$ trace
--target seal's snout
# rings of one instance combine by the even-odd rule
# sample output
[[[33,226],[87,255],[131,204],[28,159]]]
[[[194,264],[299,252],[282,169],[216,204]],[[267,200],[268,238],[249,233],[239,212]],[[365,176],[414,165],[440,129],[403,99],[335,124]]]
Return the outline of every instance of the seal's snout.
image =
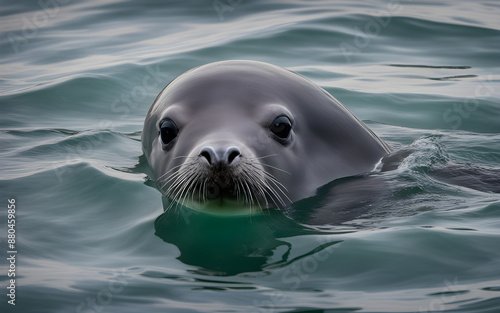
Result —
[[[236,163],[239,156],[241,156],[241,151],[238,147],[232,146],[225,149],[215,149],[211,146],[207,146],[200,149],[199,156],[205,159],[210,165],[214,166],[218,164],[227,165],[232,165]]]
[[[206,199],[212,200],[218,198],[238,199],[238,193],[242,190],[240,185],[238,187],[238,180],[242,180],[241,173],[241,167],[239,167],[240,163],[238,161],[242,154],[240,148],[233,146],[221,145],[219,146],[206,146],[201,149],[198,155],[199,156],[199,160],[207,165],[205,170],[206,176],[199,179],[200,183],[202,182],[206,189],[205,192]]]

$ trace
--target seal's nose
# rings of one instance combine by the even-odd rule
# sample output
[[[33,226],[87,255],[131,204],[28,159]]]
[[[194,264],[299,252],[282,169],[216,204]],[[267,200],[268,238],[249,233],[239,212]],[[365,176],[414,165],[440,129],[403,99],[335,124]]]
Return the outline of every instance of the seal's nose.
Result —
[[[206,146],[201,149],[199,155],[207,160],[210,165],[215,165],[219,163],[226,165],[231,165],[236,162],[236,158],[242,154],[239,148],[232,146],[226,149],[217,149],[217,150],[210,146]]]

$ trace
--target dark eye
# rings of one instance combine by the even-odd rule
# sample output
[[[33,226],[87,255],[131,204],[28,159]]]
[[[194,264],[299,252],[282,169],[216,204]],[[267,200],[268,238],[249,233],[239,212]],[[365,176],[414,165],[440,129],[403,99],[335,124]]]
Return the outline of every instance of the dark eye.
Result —
[[[292,126],[292,124],[289,118],[285,116],[278,116],[273,122],[270,126],[269,128],[275,135],[284,140],[288,138],[290,134]]]
[[[172,121],[167,119],[167,120],[162,121],[160,124],[160,132],[162,143],[166,145],[168,144],[177,137],[178,132],[178,128],[177,127]]]

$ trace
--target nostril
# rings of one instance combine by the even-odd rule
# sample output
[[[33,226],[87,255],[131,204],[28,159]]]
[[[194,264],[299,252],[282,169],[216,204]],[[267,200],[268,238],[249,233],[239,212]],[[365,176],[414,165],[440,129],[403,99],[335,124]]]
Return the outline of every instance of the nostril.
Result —
[[[199,154],[200,157],[204,157],[208,162],[210,164],[214,164],[212,163],[216,162],[216,158],[214,149],[211,147],[205,147],[203,148],[202,148]]]
[[[228,156],[228,164],[231,164],[234,160],[234,159],[240,155],[239,151],[231,151]]]
[[[227,164],[231,164],[236,158],[237,157],[241,155],[241,151],[236,147],[231,147],[227,149],[225,153],[225,156],[227,160]]]
[[[205,158],[208,162],[210,165],[211,163],[211,157],[209,153],[210,152],[204,151],[203,150],[200,154],[200,156]]]

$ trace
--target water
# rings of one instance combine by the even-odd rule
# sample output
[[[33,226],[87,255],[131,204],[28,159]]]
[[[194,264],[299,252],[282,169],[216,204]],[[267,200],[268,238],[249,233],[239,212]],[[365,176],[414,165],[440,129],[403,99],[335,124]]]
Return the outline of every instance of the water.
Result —
[[[461,163],[490,172],[500,167],[500,75],[500,3],[496,1],[442,1],[438,3],[415,1],[215,1],[171,1],[168,5],[155,1],[48,1],[3,2],[0,11],[1,39],[0,129],[2,280],[1,312],[255,312],[500,312],[500,195],[436,179],[430,174],[436,169]],[[175,218],[163,215],[162,195],[147,181],[140,143],[141,124],[156,94],[173,78],[194,66],[226,59],[252,59],[284,66],[309,78],[334,95],[395,149],[411,145],[416,151],[396,170],[382,174],[389,183],[388,194],[372,203],[368,212],[331,225],[306,225],[289,220],[279,213],[253,218],[204,218],[188,215]],[[16,307],[7,304],[7,207],[9,198],[16,198]],[[469,187],[479,187],[479,183],[468,181]],[[303,209],[319,204],[310,201]]]

